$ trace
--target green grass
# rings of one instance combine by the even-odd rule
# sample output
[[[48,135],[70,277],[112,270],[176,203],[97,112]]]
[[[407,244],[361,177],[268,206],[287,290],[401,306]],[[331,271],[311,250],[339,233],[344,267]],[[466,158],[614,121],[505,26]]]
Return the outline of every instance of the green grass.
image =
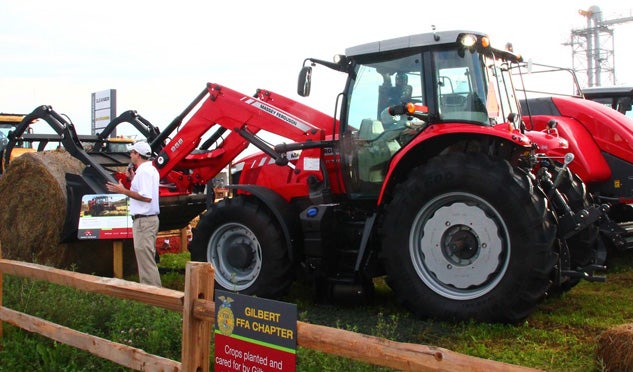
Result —
[[[190,252],[175,254],[171,253],[167,253],[160,256],[160,260],[159,267],[169,269],[182,269],[186,267],[186,263],[190,261]]]
[[[633,322],[633,255],[632,251],[610,257],[608,279],[605,283],[582,282],[562,296],[546,300],[526,321],[519,325],[485,324],[473,322],[454,323],[417,319],[396,305],[394,296],[382,280],[376,280],[376,297],[371,305],[341,306],[313,303],[310,288],[302,283],[296,283],[284,301],[297,303],[300,321],[329,326],[400,341],[436,346],[473,356],[552,371],[599,371],[603,369],[595,354],[596,340],[602,331],[612,326]],[[3,302],[8,307],[88,333],[143,349],[147,352],[180,361],[181,314],[137,303],[84,292],[38,281],[4,275]],[[128,370],[84,352],[4,324],[4,336],[0,342],[0,371],[82,371],[86,370],[123,371]],[[297,355],[297,371],[386,371],[390,370],[299,347]],[[184,281],[182,270],[189,258],[187,254],[166,254],[161,256],[162,278],[165,287],[183,291]]]

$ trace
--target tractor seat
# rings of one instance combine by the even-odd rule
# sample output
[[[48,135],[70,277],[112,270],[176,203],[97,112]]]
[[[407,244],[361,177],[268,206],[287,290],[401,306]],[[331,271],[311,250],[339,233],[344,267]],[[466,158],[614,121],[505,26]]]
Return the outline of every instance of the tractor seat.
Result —
[[[382,122],[377,120],[367,119],[362,119],[359,130],[359,139],[364,140],[373,140],[379,136],[380,134],[384,132],[384,128]]]

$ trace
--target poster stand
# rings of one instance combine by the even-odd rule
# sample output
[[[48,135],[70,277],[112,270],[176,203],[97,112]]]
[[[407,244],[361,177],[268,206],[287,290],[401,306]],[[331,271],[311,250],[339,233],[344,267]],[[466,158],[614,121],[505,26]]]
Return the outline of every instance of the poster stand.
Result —
[[[113,240],[113,274],[114,278],[123,279],[123,240]]]
[[[83,240],[113,240],[113,276],[116,278],[123,278],[123,243],[125,239],[132,239],[132,220],[129,211],[129,198],[122,194],[87,194],[82,197],[82,202],[78,228],[78,239]]]

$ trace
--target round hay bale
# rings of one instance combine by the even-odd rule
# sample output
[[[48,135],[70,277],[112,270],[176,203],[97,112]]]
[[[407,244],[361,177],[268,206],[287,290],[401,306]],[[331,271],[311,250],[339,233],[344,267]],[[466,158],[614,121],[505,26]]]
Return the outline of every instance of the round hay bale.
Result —
[[[10,163],[8,168],[0,180],[0,195],[4,205],[0,213],[0,239],[3,243],[3,251],[6,258],[11,258],[42,263],[51,262],[55,267],[60,261],[62,252],[57,247],[66,212],[65,172],[81,173],[84,165],[64,151],[46,151],[42,152],[24,154]]]
[[[598,358],[602,361],[605,371],[615,372],[616,371],[633,371],[633,324],[624,324],[608,329],[601,334],[598,339],[597,354]]]
[[[112,241],[82,241],[60,244],[60,236],[66,215],[66,190],[65,173],[80,174],[84,168],[83,164],[63,150],[39,152],[27,153],[13,160],[0,179],[0,199],[2,203],[0,210],[0,240],[2,244],[2,254],[4,258],[36,263],[64,269],[73,269],[78,271],[100,275],[112,275]],[[124,265],[134,264],[128,271],[136,270],[133,248],[126,248],[124,256]],[[123,246],[132,247],[131,241]]]

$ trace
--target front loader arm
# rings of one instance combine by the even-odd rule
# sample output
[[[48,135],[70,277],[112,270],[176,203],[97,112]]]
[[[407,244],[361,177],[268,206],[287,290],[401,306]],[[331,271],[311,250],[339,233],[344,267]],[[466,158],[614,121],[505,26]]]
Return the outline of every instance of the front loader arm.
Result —
[[[312,109],[304,109],[298,110],[310,119],[316,119],[317,125],[276,106],[275,102],[285,102],[283,106],[291,109],[290,100],[279,95],[260,90],[254,98],[217,84],[209,83],[206,88],[189,107],[197,107],[175,136],[161,149],[155,162],[162,179],[173,181],[175,188],[189,187],[193,184],[203,185],[228,165],[251,144],[255,146],[276,160],[279,165],[287,163],[283,152],[277,151],[256,135],[261,130],[278,135],[296,142],[319,142],[324,140],[326,131],[322,125],[325,121],[332,128],[332,119]],[[209,139],[199,147],[202,136],[216,126],[216,130],[210,137],[217,140],[216,145],[212,150]],[[182,182],[184,174],[180,172],[187,172],[186,177],[191,182]],[[176,130],[171,125],[165,132]],[[182,119],[188,111],[175,120]],[[165,135],[164,131],[159,138]]]
[[[101,149],[103,144],[104,144],[114,131],[118,125],[126,122],[132,124],[147,140],[149,144],[159,135],[160,131],[157,127],[150,123],[149,121],[133,110],[128,110],[116,117],[97,135],[97,139],[94,146],[95,149]]]

